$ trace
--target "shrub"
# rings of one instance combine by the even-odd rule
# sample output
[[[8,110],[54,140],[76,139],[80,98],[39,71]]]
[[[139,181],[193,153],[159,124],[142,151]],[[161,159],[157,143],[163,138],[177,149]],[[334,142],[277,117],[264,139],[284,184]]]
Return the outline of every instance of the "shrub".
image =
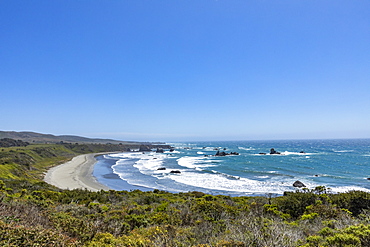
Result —
[[[29,228],[17,225],[11,224],[6,224],[2,221],[0,221],[0,245],[3,246],[48,246],[52,247],[57,246],[79,246],[82,244],[77,241],[57,232],[37,227],[38,228]]]

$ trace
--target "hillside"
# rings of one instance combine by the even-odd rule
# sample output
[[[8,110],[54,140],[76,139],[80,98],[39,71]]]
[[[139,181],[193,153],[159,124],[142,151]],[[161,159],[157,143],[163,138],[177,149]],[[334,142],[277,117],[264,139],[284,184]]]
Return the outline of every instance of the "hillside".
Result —
[[[140,142],[122,141],[109,139],[89,138],[79,136],[67,135],[62,135],[58,136],[50,134],[44,134],[33,132],[26,132],[4,131],[0,131],[0,139],[7,138],[18,140],[31,143],[58,143],[62,142],[79,143],[96,143],[105,144],[109,143],[114,144],[141,144]]]

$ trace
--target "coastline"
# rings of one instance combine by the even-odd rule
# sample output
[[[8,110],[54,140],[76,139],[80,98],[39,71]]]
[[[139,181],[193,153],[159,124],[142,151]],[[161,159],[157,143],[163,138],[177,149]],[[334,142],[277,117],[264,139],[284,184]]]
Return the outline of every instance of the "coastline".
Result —
[[[110,188],[98,182],[96,178],[93,175],[94,166],[97,161],[95,158],[95,156],[106,154],[107,153],[92,153],[90,154],[85,154],[74,157],[71,161],[65,163],[52,168],[48,170],[44,178],[44,181],[61,189],[67,189],[71,190],[76,189],[86,189],[94,192],[102,190],[110,190]]]

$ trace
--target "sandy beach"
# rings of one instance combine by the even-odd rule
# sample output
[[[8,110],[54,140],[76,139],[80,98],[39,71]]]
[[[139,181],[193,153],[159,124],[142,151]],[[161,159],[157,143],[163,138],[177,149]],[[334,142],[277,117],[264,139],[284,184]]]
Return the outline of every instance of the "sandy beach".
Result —
[[[93,175],[93,169],[96,162],[95,156],[105,153],[94,153],[92,154],[85,154],[74,157],[71,161],[49,169],[45,176],[44,181],[59,188],[64,189],[86,189],[92,191],[108,190],[110,189],[106,186],[97,182],[96,178]]]

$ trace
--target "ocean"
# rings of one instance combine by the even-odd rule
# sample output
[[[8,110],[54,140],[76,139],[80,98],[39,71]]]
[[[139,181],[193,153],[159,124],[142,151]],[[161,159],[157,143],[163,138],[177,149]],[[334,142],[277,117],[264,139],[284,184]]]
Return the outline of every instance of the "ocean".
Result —
[[[281,195],[286,191],[295,191],[294,182],[298,180],[308,188],[313,189],[318,186],[324,186],[330,189],[333,193],[354,190],[370,192],[370,165],[370,139],[347,139],[345,140],[296,140],[274,141],[235,141],[167,143],[174,147],[174,151],[166,150],[162,153],[150,152],[129,152],[99,156],[93,174],[99,182],[115,190],[133,190],[137,189],[145,191],[156,189],[176,193],[180,192],[197,191],[217,195],[244,196]],[[215,156],[217,151],[229,153],[235,152],[240,155]],[[270,154],[271,147],[281,154]]]

